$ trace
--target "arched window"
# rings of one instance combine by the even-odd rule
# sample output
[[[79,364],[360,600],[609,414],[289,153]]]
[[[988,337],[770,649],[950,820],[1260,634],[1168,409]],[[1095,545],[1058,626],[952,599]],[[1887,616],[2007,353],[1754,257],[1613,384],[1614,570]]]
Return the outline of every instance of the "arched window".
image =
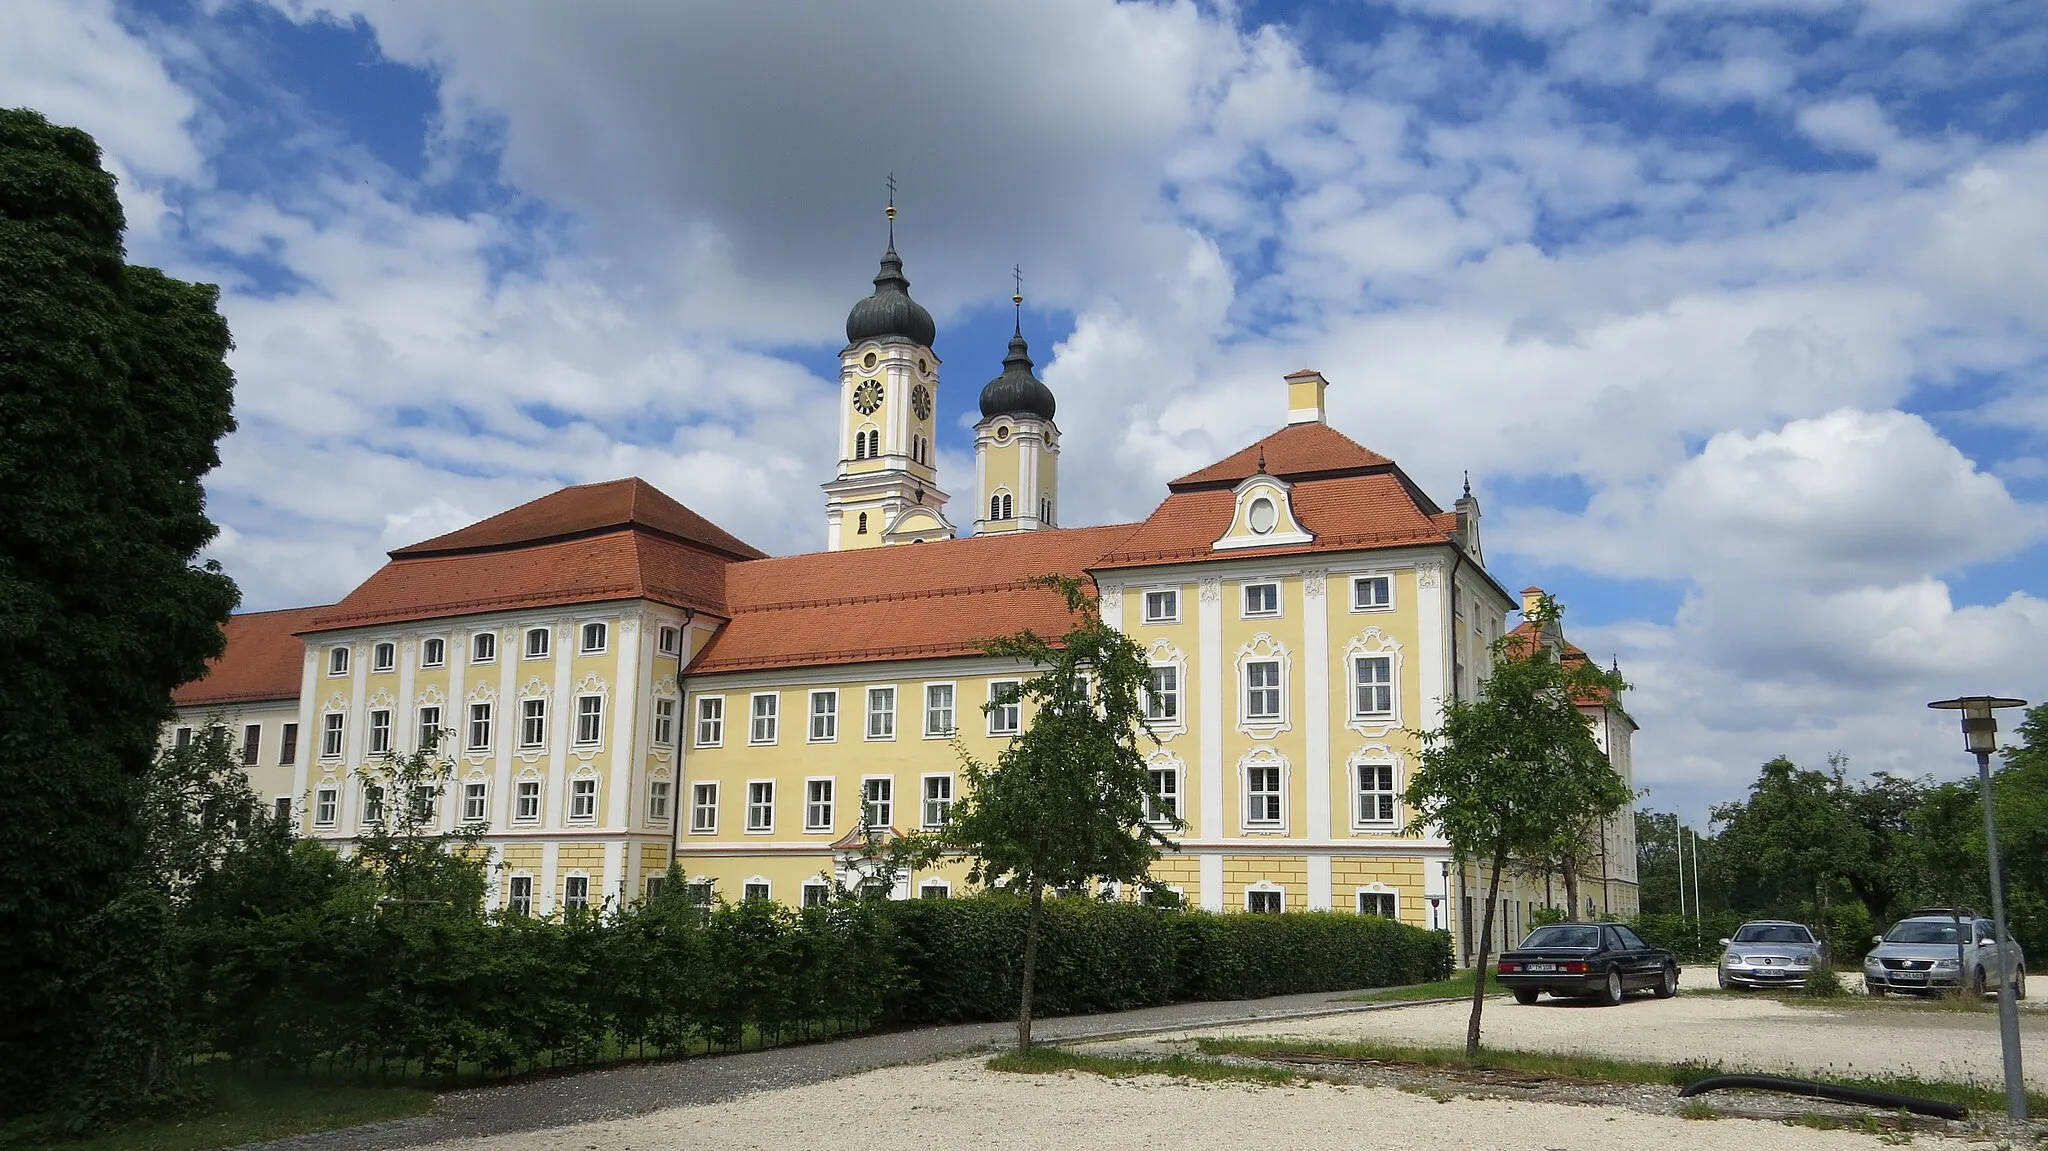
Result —
[[[869,430],[867,434],[868,440],[868,458],[877,458],[881,455],[879,430]]]
[[[868,513],[861,512],[858,517],[857,534],[867,534],[869,530],[868,524],[869,520]]]
[[[999,495],[992,495],[989,512],[989,519],[992,521],[1001,520],[1001,501],[1002,497]]]
[[[1013,498],[1010,494],[1006,493],[1001,496],[1002,512],[1000,518],[1006,520],[1014,518],[1013,507]]]
[[[855,442],[855,453],[854,457],[856,461],[863,460],[866,458],[866,440],[864,432],[857,432]]]

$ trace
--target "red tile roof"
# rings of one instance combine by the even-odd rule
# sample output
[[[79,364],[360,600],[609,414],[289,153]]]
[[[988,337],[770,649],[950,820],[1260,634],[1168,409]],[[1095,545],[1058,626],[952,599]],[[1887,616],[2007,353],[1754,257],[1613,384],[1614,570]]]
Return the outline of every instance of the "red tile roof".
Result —
[[[231,615],[223,627],[227,645],[221,656],[209,662],[203,677],[175,689],[172,699],[177,707],[202,707],[297,698],[300,692],[303,663],[303,643],[296,635],[314,616],[328,608],[317,606]]]
[[[1539,641],[1539,633],[1535,625],[1525,619],[1507,632],[1508,647],[1525,652]],[[1561,635],[1557,637],[1560,645],[1560,662],[1568,666],[1578,666],[1591,662],[1591,658],[1584,650],[1564,639]],[[1574,701],[1583,706],[1605,707],[1612,706],[1621,711],[1615,692],[1603,688],[1580,696]],[[1542,589],[1532,587],[1526,591],[1540,594]]]
[[[391,552],[393,558],[465,551],[491,550],[630,527],[724,553],[736,559],[762,558],[766,554],[731,535],[640,478],[633,478],[564,488],[461,529]]]
[[[1133,529],[1127,525],[1010,533],[852,551],[818,553],[738,563],[727,568],[727,600],[731,620],[689,666],[691,675],[799,665],[829,665],[975,654],[986,640],[1028,628],[1050,636],[1065,632],[1070,622],[1064,601],[1052,590],[1030,584],[1032,577],[1048,574],[1082,575]]]
[[[1393,467],[1392,460],[1364,447],[1322,422],[1306,422],[1287,426],[1220,461],[1170,482],[1169,489],[1175,491],[1199,487],[1231,487],[1259,472],[1262,456],[1267,474],[1292,481],[1308,477],[1352,473]]]
[[[1211,545],[1229,529],[1235,508],[1235,497],[1229,486],[1176,490],[1112,552],[1102,557],[1099,568],[1114,568],[1186,562],[1225,554],[1232,558],[1451,543],[1456,521],[1418,503],[1416,492],[1394,468],[1367,473],[1295,482],[1291,500],[1297,521],[1316,538],[1310,543],[1214,552]]]

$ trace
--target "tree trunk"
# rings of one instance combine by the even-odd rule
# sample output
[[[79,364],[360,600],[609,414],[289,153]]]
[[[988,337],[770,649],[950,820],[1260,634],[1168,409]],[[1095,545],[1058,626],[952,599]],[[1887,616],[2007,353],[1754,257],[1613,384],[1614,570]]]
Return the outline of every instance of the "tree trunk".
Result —
[[[1562,868],[1568,907],[1567,919],[1574,921],[1580,920],[1583,914],[1579,900],[1579,876],[1575,861],[1569,862]]]
[[[1021,998],[1017,1029],[1019,1053],[1028,1053],[1032,1047],[1032,1034],[1031,1030],[1035,968],[1039,939],[1044,887],[1043,879],[1034,878],[1031,884],[1030,897],[1021,981]]]
[[[1491,948],[1494,910],[1497,904],[1502,872],[1507,862],[1507,852],[1503,849],[1496,849],[1484,910],[1482,915],[1480,937],[1475,962],[1474,990],[1467,1030],[1465,1052],[1467,1059],[1476,1058],[1479,1048],[1482,1012],[1488,968],[1488,957]]]

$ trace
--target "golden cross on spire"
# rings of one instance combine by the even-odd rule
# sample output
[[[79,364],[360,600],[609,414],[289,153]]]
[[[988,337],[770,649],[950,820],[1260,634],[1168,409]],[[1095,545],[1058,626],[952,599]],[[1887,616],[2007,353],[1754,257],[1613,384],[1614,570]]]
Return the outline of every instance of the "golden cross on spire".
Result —
[[[1021,290],[1021,265],[1013,265],[1013,306],[1015,314],[1014,334],[1021,337],[1021,305],[1023,298]]]
[[[888,192],[885,214],[888,224],[888,231],[889,247],[893,250],[893,222],[896,217],[897,210],[894,204],[894,196],[897,186],[893,172],[889,172],[886,181]]]

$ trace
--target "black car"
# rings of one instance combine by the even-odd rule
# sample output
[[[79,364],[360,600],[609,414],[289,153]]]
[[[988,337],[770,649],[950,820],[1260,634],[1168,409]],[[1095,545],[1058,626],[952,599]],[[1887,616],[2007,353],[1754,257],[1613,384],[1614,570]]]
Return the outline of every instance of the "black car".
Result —
[[[1535,928],[1518,947],[1500,955],[1497,967],[1497,982],[1511,990],[1520,1004],[1534,1004],[1542,991],[1561,997],[1592,998],[1609,1005],[1618,1004],[1629,990],[1650,990],[1659,998],[1670,998],[1677,993],[1679,966],[1675,952],[1649,945],[1626,925],[1606,923],[1559,923]]]

